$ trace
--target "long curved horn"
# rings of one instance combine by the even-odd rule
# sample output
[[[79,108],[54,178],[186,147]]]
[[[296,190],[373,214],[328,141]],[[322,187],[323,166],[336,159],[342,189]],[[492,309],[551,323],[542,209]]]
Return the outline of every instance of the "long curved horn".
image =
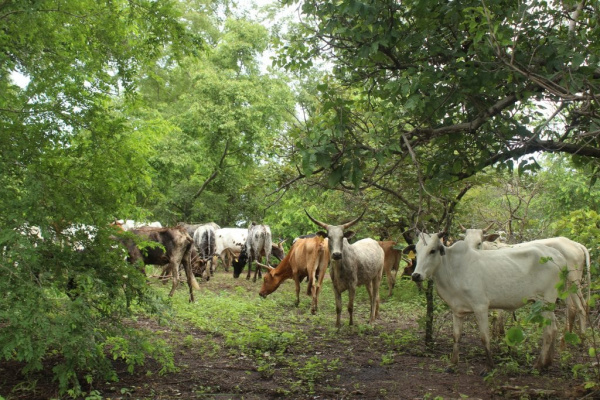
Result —
[[[328,229],[329,225],[319,221],[315,219],[304,209],[305,213],[306,213],[310,220],[319,226],[325,229]]]
[[[358,222],[364,215],[366,213],[367,209],[365,208],[362,214],[357,218],[351,221],[344,224],[342,225],[343,229],[346,229]]]
[[[256,260],[256,264],[260,267],[262,267],[268,270],[273,270],[276,268],[274,268],[269,265],[262,264],[257,261]]]
[[[460,228],[464,231],[468,230],[466,229],[468,228],[464,227],[460,222],[459,224]]]
[[[483,233],[485,233],[496,223],[494,222],[493,222],[485,228],[483,229]]]

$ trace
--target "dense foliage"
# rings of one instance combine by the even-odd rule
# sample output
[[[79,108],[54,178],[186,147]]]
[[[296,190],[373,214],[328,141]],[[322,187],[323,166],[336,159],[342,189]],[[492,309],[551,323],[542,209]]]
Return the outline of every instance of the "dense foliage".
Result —
[[[460,223],[478,228],[493,222],[517,241],[562,234],[587,245],[596,258],[600,199],[595,183],[599,153],[598,90],[600,86],[597,2],[552,1],[512,2],[356,1],[301,1],[301,22],[288,26],[261,24],[249,10],[227,0],[159,1],[74,1],[44,0],[0,3],[0,206],[0,271],[0,345],[2,359],[24,361],[24,372],[40,369],[49,355],[59,359],[54,371],[61,388],[76,396],[81,379],[116,379],[108,358],[124,358],[132,368],[143,363],[146,355],[160,360],[166,372],[173,368],[172,358],[160,339],[131,329],[126,320],[140,311],[166,316],[169,306],[147,284],[141,272],[126,263],[109,224],[115,219],[158,220],[165,224],[214,221],[222,226],[246,226],[252,221],[270,224],[275,237],[289,239],[316,230],[303,211],[334,224],[352,219],[368,208],[356,236],[412,241],[414,229],[448,229],[457,237]],[[263,56],[276,50],[274,66],[265,65]]]

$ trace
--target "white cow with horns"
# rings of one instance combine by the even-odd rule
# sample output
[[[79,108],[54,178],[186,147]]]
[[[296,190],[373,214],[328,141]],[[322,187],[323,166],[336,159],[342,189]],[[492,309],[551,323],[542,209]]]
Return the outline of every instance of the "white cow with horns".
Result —
[[[337,317],[335,326],[339,329],[341,325],[341,314],[342,304],[341,293],[348,290],[349,299],[348,303],[349,325],[353,325],[353,309],[356,286],[365,285],[370,298],[371,309],[369,323],[373,323],[377,316],[379,307],[379,290],[383,272],[384,262],[384,251],[376,240],[368,238],[360,240],[350,245],[347,239],[353,236],[354,232],[345,230],[359,221],[365,215],[366,210],[357,218],[342,225],[330,225],[315,219],[305,210],[308,217],[317,225],[325,229],[327,233],[320,233],[321,236],[327,237],[330,256],[330,272],[335,296]]]
[[[577,316],[579,316],[579,329],[580,333],[584,333],[587,326],[587,306],[590,295],[590,284],[591,280],[590,271],[590,258],[588,249],[584,245],[564,237],[556,237],[536,240],[512,245],[494,242],[497,235],[486,235],[486,230],[490,228],[482,229],[466,229],[461,224],[461,228],[465,230],[465,236],[464,241],[471,247],[476,249],[491,250],[508,247],[527,247],[533,244],[540,244],[551,247],[559,251],[565,258],[567,262],[568,272],[566,282],[566,290],[569,294],[566,301],[567,305],[567,320],[566,327],[569,332],[573,332],[573,327]],[[585,299],[581,289],[586,285],[586,279],[588,287],[587,297]],[[491,241],[495,243],[489,247]],[[571,284],[576,287],[570,289]]]
[[[493,368],[488,321],[488,309],[499,309],[512,311],[521,307],[527,303],[540,300],[546,303],[554,303],[558,297],[557,286],[562,268],[566,267],[567,262],[560,252],[555,249],[539,244],[533,244],[526,248],[510,248],[493,251],[483,251],[472,249],[465,241],[460,241],[448,248],[439,241],[443,233],[431,235],[420,233],[416,248],[417,266],[411,278],[417,282],[432,278],[435,283],[438,294],[449,306],[453,313],[453,333],[454,343],[451,362],[457,365],[459,356],[459,342],[462,331],[464,317],[468,314],[474,313],[479,327],[482,341],[486,351],[488,368]],[[551,321],[544,328],[541,352],[535,366],[539,370],[551,365],[557,328],[554,313],[550,311],[544,311],[543,316]]]

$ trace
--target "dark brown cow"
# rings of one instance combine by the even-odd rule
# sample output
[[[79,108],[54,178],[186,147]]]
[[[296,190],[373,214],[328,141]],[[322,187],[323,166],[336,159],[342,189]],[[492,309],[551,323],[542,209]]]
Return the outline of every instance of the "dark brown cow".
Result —
[[[397,272],[398,272],[400,260],[402,255],[401,251],[394,248],[397,242],[393,241],[378,241],[379,245],[381,246],[384,251],[384,272],[387,277],[388,288],[389,288],[388,296],[392,296],[392,291],[395,285]]]
[[[201,258],[196,249],[193,245],[190,251],[191,266],[192,272],[194,276],[203,279],[209,280],[210,276],[209,274],[205,277],[205,271],[207,271],[207,262]]]
[[[192,272],[191,263],[191,249],[193,246],[193,240],[183,227],[165,228],[151,228],[147,227],[129,231],[145,241],[156,242],[162,246],[147,246],[140,250],[134,240],[130,239],[123,241],[129,253],[128,261],[135,264],[141,261],[143,264],[164,265],[168,265],[167,270],[171,275],[173,283],[169,296],[173,295],[179,283],[179,267],[182,263],[187,277],[190,293],[190,302],[194,302],[193,289],[199,290],[200,288]]]
[[[318,307],[318,298],[329,261],[329,254],[328,241],[320,235],[315,237],[303,239],[297,239],[294,243],[288,254],[279,264],[276,268],[259,264],[260,266],[268,268],[268,273],[265,274],[262,287],[259,293],[261,297],[265,297],[276,290],[285,280],[293,278],[296,286],[296,306],[298,306],[300,301],[299,295],[300,289],[300,282],[306,277],[308,277],[307,295],[312,296],[311,310],[312,314],[316,314]]]

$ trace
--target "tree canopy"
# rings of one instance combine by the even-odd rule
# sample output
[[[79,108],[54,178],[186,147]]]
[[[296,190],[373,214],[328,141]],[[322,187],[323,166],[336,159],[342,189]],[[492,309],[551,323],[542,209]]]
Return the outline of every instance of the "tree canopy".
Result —
[[[343,160],[347,164],[359,166],[367,158],[376,159],[383,154],[390,160],[406,159],[413,151],[425,178],[445,177],[457,180],[464,179],[491,165],[518,163],[521,169],[530,168],[535,162],[528,156],[538,152],[555,152],[571,154],[595,165],[600,153],[598,146],[598,92],[600,80],[598,36],[598,2],[538,1],[521,3],[510,1],[478,1],[441,3],[433,1],[369,1],[347,0],[328,2],[307,0],[299,3],[303,18],[280,55],[279,64],[290,69],[299,69],[317,58],[329,60],[334,78],[362,104],[361,121],[351,119],[350,113],[336,114],[337,124],[347,131],[342,146],[322,148],[328,159]],[[385,124],[361,137],[373,115]],[[331,92],[331,86],[325,84],[321,89],[325,98]],[[343,178],[356,182],[357,174],[351,173]],[[309,140],[316,146],[325,140]]]

